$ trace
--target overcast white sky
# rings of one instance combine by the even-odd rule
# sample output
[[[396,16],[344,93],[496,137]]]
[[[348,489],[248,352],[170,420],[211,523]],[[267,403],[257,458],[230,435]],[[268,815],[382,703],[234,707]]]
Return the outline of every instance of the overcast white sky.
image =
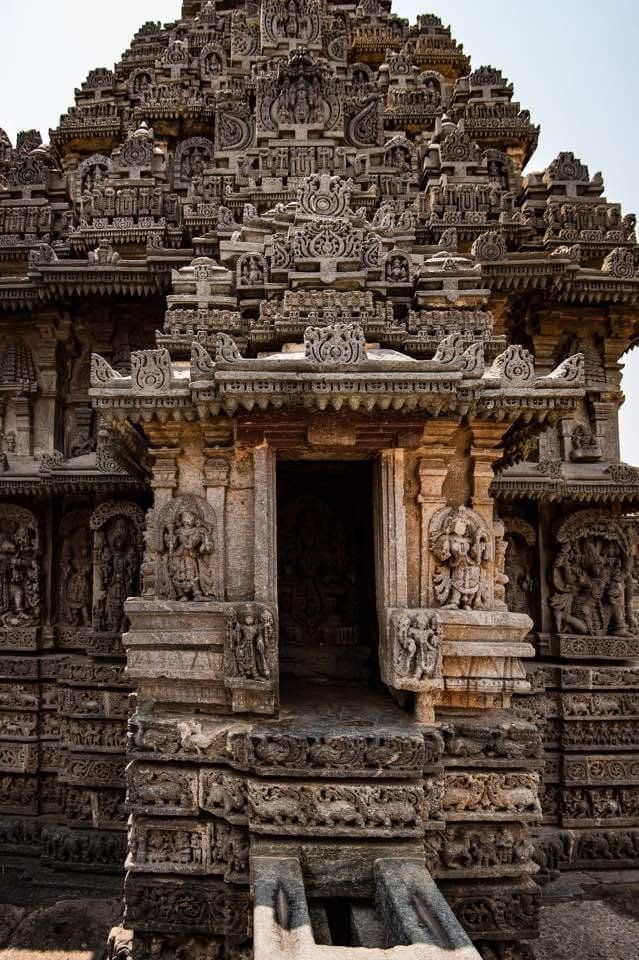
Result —
[[[396,0],[394,10],[414,21],[418,13],[434,12],[450,25],[476,66],[488,63],[500,68],[515,85],[516,96],[542,127],[540,146],[529,168],[542,169],[561,150],[572,150],[594,171],[603,170],[608,198],[622,202],[626,211],[639,212],[639,178],[636,168],[639,144],[637,104],[636,56],[639,43],[639,3],[635,0],[530,0],[496,4],[471,0],[424,1]],[[94,66],[111,66],[127,46],[135,30],[147,20],[172,21],[179,16],[182,0],[113,0],[98,6],[79,0],[0,0],[0,124],[14,141],[17,130],[38,127],[44,136],[73,101],[73,92]],[[628,398],[622,417],[622,450],[625,460],[639,465],[639,349],[627,361],[623,386]]]

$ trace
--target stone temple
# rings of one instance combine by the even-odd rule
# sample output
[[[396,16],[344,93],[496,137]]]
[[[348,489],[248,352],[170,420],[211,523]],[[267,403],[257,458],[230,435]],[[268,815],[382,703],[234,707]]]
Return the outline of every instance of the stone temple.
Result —
[[[472,64],[447,27],[429,14],[412,25],[391,12],[387,0],[184,0],[179,21],[144,24],[114,69],[93,70],[45,146],[35,130],[0,139],[0,845],[4,863],[27,857],[37,870],[125,875],[125,915],[108,948],[117,960],[366,959],[522,960],[538,933],[542,881],[560,871],[620,869],[639,864],[639,495],[639,471],[619,461],[620,358],[638,336],[639,262],[634,218],[605,197],[603,178],[566,151],[541,172],[525,172],[540,132],[498,69]]]

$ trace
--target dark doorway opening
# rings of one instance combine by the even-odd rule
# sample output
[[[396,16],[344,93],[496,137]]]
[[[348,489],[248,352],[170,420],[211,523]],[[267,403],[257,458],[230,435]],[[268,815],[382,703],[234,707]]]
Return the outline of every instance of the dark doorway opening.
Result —
[[[377,679],[377,631],[373,529],[372,462],[285,461],[278,464],[278,589],[280,632],[280,677],[320,683],[375,683]]]

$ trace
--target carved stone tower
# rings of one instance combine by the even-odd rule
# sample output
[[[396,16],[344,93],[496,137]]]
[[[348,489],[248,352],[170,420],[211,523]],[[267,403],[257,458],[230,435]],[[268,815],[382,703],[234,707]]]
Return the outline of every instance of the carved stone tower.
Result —
[[[0,845],[7,854],[38,857],[53,870],[125,871],[126,928],[112,937],[111,957],[197,960],[338,957],[349,947],[419,959],[428,956],[522,960],[537,932],[541,879],[561,868],[629,865],[639,860],[637,727],[639,714],[638,528],[639,472],[619,461],[620,357],[638,335],[636,222],[603,196],[603,181],[567,152],[541,173],[523,174],[539,134],[498,69],[476,69],[436,16],[421,16],[414,27],[390,12],[387,0],[185,1],[180,21],[143,26],[115,69],[92,71],[46,147],[33,131],[0,145]]]

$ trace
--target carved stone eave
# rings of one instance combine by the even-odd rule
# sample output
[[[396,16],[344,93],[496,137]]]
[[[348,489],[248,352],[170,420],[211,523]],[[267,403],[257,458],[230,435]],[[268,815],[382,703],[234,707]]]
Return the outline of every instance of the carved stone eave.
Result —
[[[14,311],[28,309],[46,298],[42,296],[39,288],[32,280],[26,277],[0,279],[0,304],[3,310],[10,310]]]
[[[145,296],[164,292],[170,288],[170,272],[173,266],[170,262],[165,264],[161,270],[154,269],[146,262],[121,261],[117,264],[99,265],[90,265],[83,261],[60,261],[57,263],[30,269],[30,275],[34,277],[46,293],[46,297],[54,299],[65,296],[82,296],[111,294]]]
[[[112,493],[146,489],[146,482],[142,478],[114,473],[106,474],[95,471],[77,471],[68,470],[61,474],[43,477],[35,473],[31,475],[23,475],[7,473],[0,475],[0,497],[28,496],[46,499],[56,495],[67,495],[81,493]]]
[[[536,378],[528,359],[517,348],[497,359],[493,368],[484,372],[482,359],[461,347],[454,338],[448,338],[447,349],[432,360],[417,361],[400,354],[370,356],[355,363],[324,364],[287,353],[256,360],[213,360],[200,346],[194,356],[189,377],[184,366],[171,365],[168,353],[156,350],[163,366],[160,386],[139,386],[132,377],[118,375],[99,357],[94,355],[91,394],[96,409],[132,419],[204,419],[224,413],[231,416],[238,410],[299,407],[307,409],[362,410],[424,411],[431,417],[442,413],[504,421],[543,424],[556,416],[569,414],[584,395],[582,358],[572,358],[549,376]],[[524,383],[509,379],[509,367],[524,363]],[[151,353],[139,355],[150,363],[156,363]],[[231,342],[230,351],[238,349]]]
[[[87,264],[86,260],[76,262],[63,260],[58,263],[35,267],[29,264],[28,276],[0,278],[0,308],[16,310],[68,296],[119,295],[146,297],[164,293],[171,288],[171,271],[192,258],[192,250],[184,256],[182,252],[166,251],[166,255],[150,257],[143,261],[122,261],[115,265],[98,266]]]
[[[606,463],[580,464],[547,461],[540,463],[522,462],[508,467],[496,477],[491,486],[492,495],[498,500],[513,501],[531,499],[540,502],[594,502],[602,504],[623,504],[626,510],[633,509],[639,502],[639,471],[629,466]]]
[[[514,292],[552,290],[553,300],[566,303],[611,304],[635,304],[639,298],[639,277],[625,279],[608,275],[599,270],[580,268],[578,264],[566,257],[554,256],[541,253],[512,254],[504,260],[482,264],[482,279],[493,292]]]

